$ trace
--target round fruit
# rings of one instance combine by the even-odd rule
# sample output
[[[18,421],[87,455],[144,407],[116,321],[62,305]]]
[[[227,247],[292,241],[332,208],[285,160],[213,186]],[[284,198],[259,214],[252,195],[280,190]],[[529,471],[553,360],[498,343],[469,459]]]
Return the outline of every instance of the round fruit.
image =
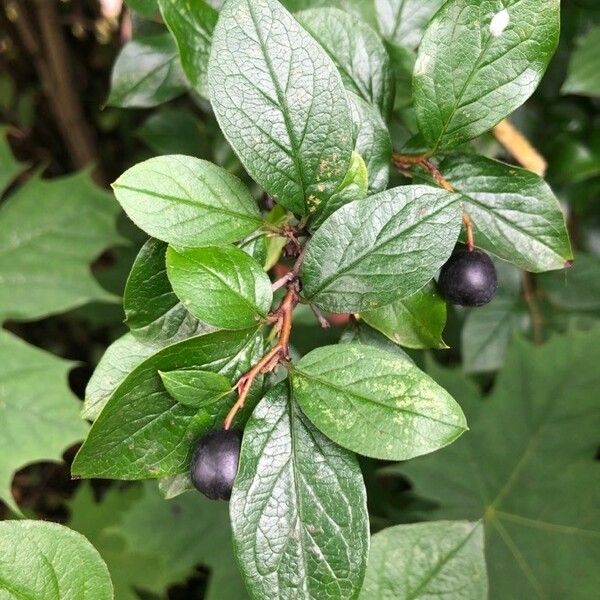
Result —
[[[487,254],[477,249],[470,250],[464,249],[454,253],[441,269],[438,281],[438,288],[446,300],[454,304],[465,306],[479,306],[489,303],[495,295],[497,287],[497,274],[493,263]]]
[[[202,437],[193,455],[191,466],[191,480],[195,487],[207,497],[214,500],[221,499],[226,500],[230,498],[238,467],[242,435],[240,431],[219,429],[210,431]]]

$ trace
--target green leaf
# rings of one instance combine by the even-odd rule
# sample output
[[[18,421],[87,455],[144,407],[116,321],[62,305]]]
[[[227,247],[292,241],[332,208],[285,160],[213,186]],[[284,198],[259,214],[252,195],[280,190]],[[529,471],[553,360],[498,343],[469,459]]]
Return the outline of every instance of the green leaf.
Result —
[[[167,275],[166,262],[167,244],[151,238],[144,244],[134,262],[126,284],[123,301],[127,324],[134,336],[156,346],[163,342],[178,341],[200,332],[207,326],[202,325],[187,310],[173,291]]]
[[[353,93],[348,93],[354,126],[354,138],[355,150],[363,159],[367,167],[368,179],[368,193],[374,194],[386,189],[389,175],[389,167],[391,163],[392,147],[390,136],[387,128],[378,110]]]
[[[67,377],[72,364],[28,344],[4,330],[0,330],[0,433],[0,499],[15,512],[19,512],[11,493],[11,484],[14,472],[32,463],[43,461],[60,461],[63,451],[85,437],[87,425],[79,418],[79,402],[69,389]]]
[[[113,588],[107,567],[94,547],[81,535],[59,524],[39,521],[6,521],[0,523],[0,544],[2,551],[0,558],[0,591],[5,599],[61,600],[68,598],[76,598],[80,600],[113,600]]]
[[[210,156],[210,140],[205,125],[193,113],[180,107],[172,108],[166,106],[155,111],[148,117],[135,134],[156,154],[167,155],[178,153],[201,158],[206,158]]]
[[[361,200],[367,197],[368,189],[368,174],[366,165],[362,157],[355,151],[353,151],[346,175],[344,179],[340,184],[338,190],[332,195],[327,203],[315,210],[309,222],[311,231],[314,231],[332,214],[342,206],[349,203],[357,200]]]
[[[321,347],[304,356],[293,368],[292,381],[295,396],[307,417],[326,435],[337,443],[360,454],[386,460],[404,460],[436,450],[454,441],[467,429],[463,413],[451,396],[406,358],[368,346],[356,344]]]
[[[419,45],[425,29],[430,20],[444,2],[444,0],[375,0],[376,12],[379,28],[383,37],[398,46],[410,49],[416,49]]]
[[[488,586],[484,554],[483,531],[482,523],[441,521],[440,522],[400,525],[383,530],[373,536],[365,581],[360,597],[364,600],[414,600],[441,597],[445,600],[487,600]]]
[[[147,482],[142,485],[130,485],[126,487],[110,487],[99,502],[95,500],[92,488],[86,483],[80,486],[70,504],[71,519],[69,525],[86,536],[98,550],[107,564],[112,577],[117,600],[138,600],[143,592],[163,598],[167,592],[166,588],[178,583],[183,583],[195,574],[199,563],[210,568],[208,587],[205,592],[207,600],[242,600],[247,597],[233,557],[227,505],[209,501],[199,494],[189,494],[172,502],[165,502],[158,496],[155,482]],[[151,530],[151,540],[147,534]]]
[[[415,106],[419,129],[432,149],[447,148],[458,145],[485,132],[525,102],[536,88],[557,46],[559,33],[559,0],[448,0],[435,15],[427,28],[421,44],[414,72],[413,86]]]
[[[446,158],[440,165],[440,170],[462,197],[464,208],[472,219],[475,244],[524,270],[535,272],[562,269],[573,256],[563,214],[557,199],[543,179],[527,170],[475,155],[460,155]]]
[[[191,313],[202,321],[223,329],[245,329],[255,325],[268,314],[272,301],[271,283],[267,275],[256,261],[242,250],[231,246],[210,246],[179,251],[170,246],[167,252],[167,272],[175,293]]]
[[[307,215],[310,208],[326,203],[345,176],[352,149],[352,122],[346,94],[338,71],[326,53],[276,0],[230,0],[223,8],[214,35],[209,66],[209,85],[212,104],[222,130],[252,177],[283,206],[298,214]]]
[[[256,362],[263,352],[262,336],[257,336],[254,331],[217,332],[199,336],[168,346],[152,355],[133,370],[113,393],[96,420],[75,459],[72,469],[73,474],[85,477],[107,477],[119,479],[136,479],[161,478],[185,472],[188,468],[195,441],[204,433],[223,421],[232,403],[231,397],[200,410],[178,403],[167,392],[158,373],[187,368],[197,368],[222,374],[231,382],[235,381]],[[256,385],[247,404],[236,421],[237,426],[244,423],[257,399],[261,385]]]
[[[183,69],[187,77],[199,94],[207,97],[207,79],[208,63],[213,31],[218,18],[218,12],[203,0],[194,0],[194,2],[182,2],[178,0],[159,0],[160,10],[164,21],[176,40]]]
[[[94,301],[115,301],[114,297],[103,289],[92,276],[89,265],[105,248],[122,241],[116,230],[116,221],[119,210],[117,205],[108,194],[91,183],[87,171],[47,181],[35,175],[13,193],[0,207],[0,319],[33,319],[61,312]]]
[[[412,104],[412,79],[416,57],[416,53],[412,50],[396,44],[392,42],[386,42],[386,49],[390,59],[390,63],[394,77],[396,90],[394,106],[395,110],[401,110]],[[411,112],[411,121],[415,119]]]
[[[600,25],[589,30],[585,36],[578,40],[576,49],[571,56],[567,78],[561,89],[561,93],[566,94],[575,94],[594,97],[600,96]]]
[[[334,7],[342,10],[357,17],[375,27],[375,21],[374,8],[371,0],[283,0],[282,4],[291,12],[295,12],[308,9],[328,7]]]
[[[230,504],[235,549],[239,565],[248,587],[255,597],[332,599],[356,597],[364,575],[369,543],[369,527],[365,489],[360,468],[354,456],[336,445],[313,428],[289,395],[286,383],[282,383],[269,392],[256,408],[246,426],[238,471]]]
[[[538,276],[538,281],[549,301],[556,306],[565,310],[578,311],[590,311],[600,309],[600,259],[593,255],[578,252],[574,265],[563,272],[542,274]]]
[[[345,86],[364,100],[378,107],[383,115],[389,114],[393,101],[394,88],[388,56],[382,42],[372,28],[356,17],[336,8],[320,8],[300,12],[296,17],[300,23],[319,43],[331,58],[339,71]]]
[[[152,158],[136,165],[125,172],[113,185],[116,198],[133,222],[153,237],[177,246],[192,247],[233,242],[240,240],[261,226],[261,217],[255,201],[240,180],[220,167],[206,161],[181,155],[173,155]]]
[[[162,104],[184,93],[187,88],[185,77],[180,65],[176,44],[169,32],[151,36],[139,37],[127,43],[122,49],[113,67],[109,96],[107,100],[107,105],[130,108],[134,107],[147,108]]]
[[[125,512],[118,530],[125,540],[127,547],[143,551],[162,560],[164,573],[164,588],[171,581],[184,581],[194,572],[197,565],[202,564],[210,569],[209,583],[206,592],[206,600],[244,600],[248,597],[234,560],[227,503],[212,502],[196,492],[166,502],[158,492],[155,484],[145,483],[142,497]]]
[[[176,400],[182,404],[199,409],[221,399],[232,391],[231,383],[226,377],[218,373],[196,369],[178,370],[159,373],[166,390]]]
[[[325,310],[333,312],[353,312],[372,309],[416,292],[429,282],[449,256],[457,241],[460,225],[460,207],[456,195],[428,186],[403,186],[372,196],[366,201],[356,201],[344,206],[327,219],[308,244],[303,269],[304,296]]]
[[[82,418],[93,420],[98,416],[111,395],[132,370],[147,358],[156,352],[161,346],[149,340],[137,339],[132,333],[128,333],[119,338],[108,347],[99,362],[87,385],[85,393],[85,399],[82,411]]]
[[[515,331],[523,321],[528,322],[527,312],[520,310],[519,298],[499,296],[487,305],[471,311],[465,320],[461,335],[461,341],[464,371],[468,373],[475,373],[495,371],[502,366],[511,340]]]
[[[345,330],[340,338],[339,344],[361,344],[374,347],[400,356],[405,359],[413,362],[409,355],[399,346],[383,335],[378,331],[372,328],[363,322],[359,321],[355,321]]]
[[[125,4],[133,10],[145,17],[150,18],[155,17],[158,13],[158,0],[125,0]]]
[[[600,329],[588,332],[556,336],[543,346],[537,348],[519,339],[513,345],[491,395],[483,402],[474,386],[455,372],[435,369],[436,378],[455,395],[461,397],[471,428],[458,442],[438,453],[392,468],[411,479],[415,491],[439,507],[423,515],[430,519],[484,519],[491,600],[511,598],[594,598],[597,591],[595,568],[600,547],[600,506],[597,500],[600,491],[597,455],[600,415],[597,399],[598,375],[597,358],[600,354]]]
[[[435,286],[431,284],[412,295],[395,301],[393,303],[374,310],[361,313],[360,317],[372,327],[382,332],[397,344],[411,348],[433,348],[442,349],[447,348],[441,337],[446,323],[446,303],[436,291]]]

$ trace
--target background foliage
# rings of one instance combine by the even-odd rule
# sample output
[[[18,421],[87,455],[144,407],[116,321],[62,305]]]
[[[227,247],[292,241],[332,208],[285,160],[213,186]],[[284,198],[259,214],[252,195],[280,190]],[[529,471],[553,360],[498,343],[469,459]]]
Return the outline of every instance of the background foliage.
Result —
[[[178,469],[190,448],[168,445],[222,421],[234,397],[229,386],[263,355],[262,339],[253,328],[255,315],[267,315],[273,298],[269,278],[283,275],[285,238],[250,235],[263,220],[278,227],[286,216],[263,192],[282,197],[285,209],[308,214],[314,237],[304,265],[305,295],[327,312],[359,315],[329,315],[335,327],[322,329],[306,305],[294,316],[293,351],[299,358],[292,377],[302,411],[276,386],[262,402],[256,390],[237,419],[252,431],[231,506],[235,538],[253,540],[264,516],[243,491],[255,485],[324,520],[366,522],[367,509],[373,533],[362,598],[486,597],[499,598],[594,598],[598,588],[599,530],[597,361],[600,357],[600,127],[600,11],[595,0],[573,0],[560,8],[556,0],[449,0],[396,0],[288,0],[276,20],[261,1],[254,32],[284,23],[286,35],[274,38],[272,56],[304,66],[285,92],[295,99],[311,86],[330,91],[314,98],[313,126],[303,141],[265,135],[264,122],[295,126],[307,117],[255,97],[270,67],[258,43],[246,43],[242,65],[235,62],[239,32],[232,28],[215,33],[218,60],[209,57],[221,1],[182,3],[171,0],[129,0],[121,11],[91,0],[6,2],[0,12],[0,321],[0,570],[14,596],[26,592],[41,598],[62,597],[51,585],[53,571],[66,574],[77,598],[110,598],[108,570],[116,599],[208,597],[217,600],[247,597],[232,548],[228,508],[190,492]],[[387,187],[436,183],[423,169],[391,169],[392,149],[410,154],[432,147],[443,152],[438,165],[473,218],[476,244],[494,254],[500,281],[498,296],[479,310],[447,307],[429,282],[459,236],[460,212],[443,191],[431,191],[419,211],[409,198],[392,197]],[[431,447],[416,447],[390,425],[394,407],[379,407],[383,435],[366,439],[359,423],[341,436],[317,402],[369,403],[375,389],[362,386],[357,401],[331,389],[341,377],[351,386],[353,374],[342,346],[315,349],[338,341],[364,344],[351,359],[374,378],[378,393],[399,368],[418,398],[444,387],[446,423],[432,430]],[[517,167],[494,123],[508,114],[548,163],[545,178]],[[382,224],[375,236],[389,271],[403,276],[392,284],[367,278],[369,241],[360,238],[367,217]],[[269,480],[263,445],[304,468],[305,490]],[[102,411],[73,469],[76,474],[159,480],[130,483],[69,480],[76,446],[85,436]],[[472,13],[482,5],[511,9],[512,21],[472,27]],[[243,576],[265,587],[254,593],[277,596],[277,583],[258,577],[242,543]],[[432,238],[430,251],[398,257],[395,239]],[[336,569],[361,570],[316,535],[316,543]],[[317,450],[339,488],[331,492],[309,467]],[[160,191],[162,218],[144,211],[140,201],[146,190]],[[231,85],[256,101],[256,113],[241,119]],[[346,526],[343,535],[353,549],[367,548],[368,531]],[[51,565],[23,550],[22,539],[57,559]],[[193,275],[226,269],[207,289]],[[576,260],[570,270],[561,269],[572,258],[560,211],[565,213]],[[181,206],[186,196],[212,198],[208,205]],[[319,429],[344,446],[371,456],[358,459],[323,436]],[[264,167],[270,161],[294,172],[291,178]],[[198,384],[209,391],[203,399],[185,392]],[[368,216],[352,206],[369,194]],[[295,535],[297,525],[282,518],[277,526]],[[23,572],[42,573],[35,591]],[[329,494],[351,499],[328,508]],[[133,444],[125,452],[115,447],[125,435]],[[321,598],[329,593],[317,586],[305,593]],[[200,358],[212,368],[189,372]],[[189,175],[190,169],[206,173],[203,182]],[[490,111],[468,113],[477,101]],[[109,182],[131,221],[107,189]],[[112,393],[133,369],[136,376]],[[95,436],[102,426],[116,437]],[[414,456],[450,444],[429,456]],[[304,442],[293,445],[290,430]]]

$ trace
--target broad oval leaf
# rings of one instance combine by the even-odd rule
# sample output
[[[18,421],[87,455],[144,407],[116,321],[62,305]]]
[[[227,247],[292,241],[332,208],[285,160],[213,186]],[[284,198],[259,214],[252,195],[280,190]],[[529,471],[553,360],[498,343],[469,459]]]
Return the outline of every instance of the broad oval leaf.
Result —
[[[371,195],[387,189],[392,153],[392,145],[389,132],[378,110],[355,94],[348,92],[354,126],[354,138],[355,150],[363,159],[367,167],[368,179],[368,190]]]
[[[372,537],[371,550],[364,585],[360,596],[360,600],[422,600],[438,597],[447,600],[486,600],[488,596],[488,585],[484,551],[483,528],[480,522],[449,521],[400,525],[383,530]]]
[[[447,306],[433,285],[429,285],[414,294],[405,298],[399,299],[390,304],[371,311],[361,312],[361,318],[372,327],[383,333],[397,344],[410,348],[431,348],[442,349],[447,348],[441,337],[446,323]]]
[[[166,390],[177,401],[187,406],[198,408],[219,400],[231,392],[232,388],[230,380],[222,374],[198,369],[181,369],[159,373]]]
[[[548,185],[537,175],[529,171],[480,156],[470,155],[460,155],[447,158],[440,165],[440,169],[462,198],[465,210],[472,220],[475,244],[524,270],[535,272],[563,269],[573,256],[563,213],[557,199]]]
[[[233,401],[230,396],[201,410],[176,402],[166,390],[158,373],[187,368],[197,368],[222,374],[233,382],[249,369],[263,354],[263,339],[253,331],[217,332],[195,337],[163,348],[141,363],[127,376],[113,393],[92,427],[72,466],[72,474],[84,477],[107,477],[117,479],[137,479],[162,478],[183,473],[188,469],[194,443],[202,434],[223,421]],[[259,382],[253,389],[246,407],[235,420],[238,427],[244,423],[256,402],[261,386]]]
[[[175,292],[189,311],[202,321],[223,329],[245,329],[257,324],[260,319],[266,317],[272,302],[271,283],[267,275],[256,261],[242,250],[231,246],[210,246],[202,248],[197,248],[179,251],[170,246],[167,252],[167,272]]]
[[[246,426],[238,471],[230,504],[235,549],[240,567],[249,589],[256,598],[335,600],[342,598],[356,598],[364,575],[369,543],[369,527],[365,489],[360,469],[354,455],[336,445],[316,430],[289,396],[287,382],[270,390],[254,411]]]
[[[55,523],[38,521],[14,521],[0,522],[0,591],[5,599],[58,600],[113,600],[113,588],[107,566],[98,552],[84,536],[66,527]]]
[[[203,160],[181,155],[154,157],[130,168],[112,184],[116,198],[132,221],[150,235],[160,240],[182,247],[193,247],[238,241],[261,226],[261,216],[255,201],[240,180],[220,167]]]
[[[182,67],[188,79],[200,95],[207,96],[207,81],[208,62],[213,31],[218,18],[218,12],[203,0],[195,0],[191,2],[182,2],[178,0],[159,0],[160,11],[165,23],[173,35],[177,44]]]
[[[432,149],[448,148],[460,144],[485,132],[525,102],[536,88],[558,43],[559,27],[559,0],[448,0],[434,16],[423,37],[414,71],[413,86],[415,107],[419,129]]]
[[[209,84],[211,101],[222,130],[252,177],[284,206],[295,213],[305,215],[327,202],[345,176],[352,149],[352,122],[346,94],[339,74],[328,55],[276,0],[229,0],[222,10],[214,35],[209,66]]]
[[[325,310],[333,312],[354,312],[376,308],[392,301],[396,298],[411,295],[428,283],[451,254],[459,234],[460,224],[460,206],[457,200],[460,196],[428,186],[405,186],[386,191],[362,201],[356,201],[344,206],[327,219],[308,244],[302,273],[305,297]]]
[[[154,107],[170,100],[184,93],[187,88],[185,77],[180,65],[177,49],[171,33],[165,33],[152,36],[139,37],[127,43],[121,51],[113,67],[110,93],[107,101],[107,105],[123,107]]]
[[[369,103],[377,106],[383,115],[388,115],[393,102],[394,85],[387,52],[380,39],[371,27],[356,17],[336,8],[317,8],[299,12],[296,17],[306,30],[314,37],[330,56],[338,69],[345,86],[350,90]]]
[[[127,325],[136,337],[155,345],[161,341],[175,341],[189,337],[204,327],[187,310],[173,291],[166,272],[166,258],[167,244],[151,238],[144,244],[134,262],[126,284],[123,301]]]
[[[429,21],[444,2],[444,0],[375,0],[377,20],[382,36],[387,40],[398,46],[414,50],[419,46],[424,31]]]
[[[360,344],[343,344],[318,348],[305,356],[292,368],[292,379],[294,394],[304,413],[323,433],[340,445],[363,455],[386,460],[404,460],[439,449],[457,439],[467,428],[463,413],[454,399],[408,359],[373,347]]]

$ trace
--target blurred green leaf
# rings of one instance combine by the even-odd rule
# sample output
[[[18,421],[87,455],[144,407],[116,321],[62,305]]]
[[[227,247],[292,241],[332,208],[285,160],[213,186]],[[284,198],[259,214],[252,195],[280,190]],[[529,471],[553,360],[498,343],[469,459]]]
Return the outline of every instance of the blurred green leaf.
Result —
[[[462,403],[471,429],[454,444],[436,454],[386,469],[409,477],[417,494],[437,504],[438,508],[424,514],[427,519],[484,519],[491,599],[546,597],[582,599],[594,598],[597,590],[596,564],[600,555],[599,464],[596,459],[600,413],[597,400],[598,376],[597,360],[600,355],[600,331],[597,327],[589,332],[556,336],[543,346],[535,348],[521,340],[515,340],[490,397],[482,400],[474,386],[456,372],[433,368],[434,377]]]
[[[488,586],[484,553],[484,537],[481,523],[458,521],[439,521],[441,522],[400,525],[383,530],[372,537],[370,555],[364,585],[360,596],[361,600],[422,600],[439,597],[449,600],[486,600],[488,596]]]
[[[79,415],[79,402],[69,389],[67,377],[72,366],[71,362],[65,361],[26,343],[5,330],[0,329],[0,498],[15,512],[20,512],[11,494],[11,484],[14,472],[30,464],[42,461],[60,461],[63,452],[85,436],[87,427]]]
[[[576,48],[571,56],[567,78],[561,89],[562,94],[575,94],[596,97],[600,96],[600,25],[589,30],[587,34],[578,40]]]
[[[109,194],[92,184],[86,171],[50,180],[43,180],[36,174],[14,191],[0,207],[0,319],[33,319],[64,311],[94,301],[115,301],[115,297],[107,292],[99,285],[90,272],[90,264],[105,248],[123,241],[115,229],[119,208]]]

